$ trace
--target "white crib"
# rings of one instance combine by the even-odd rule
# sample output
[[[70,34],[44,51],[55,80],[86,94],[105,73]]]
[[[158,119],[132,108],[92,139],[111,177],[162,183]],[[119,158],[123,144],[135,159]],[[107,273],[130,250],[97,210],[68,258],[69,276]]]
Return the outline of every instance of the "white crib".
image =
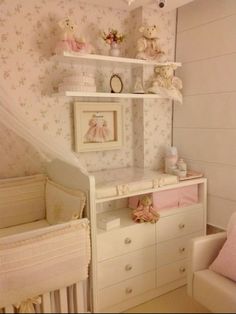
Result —
[[[82,281],[75,284],[71,286],[63,288],[62,289],[47,293],[40,296],[40,304],[34,305],[35,313],[88,313],[88,304],[87,283],[87,279],[86,281]],[[19,310],[15,306],[11,305],[4,308],[0,309],[0,313],[19,313]]]
[[[21,183],[21,178],[6,180],[0,180],[0,241],[11,237],[12,235],[30,232],[44,228],[45,227],[50,228],[45,219],[45,207],[43,199],[45,191],[44,182],[45,176],[34,176],[26,178],[27,182],[32,182],[32,186],[28,184],[22,188],[17,189],[17,183]],[[84,313],[89,312],[90,308],[89,283],[88,278],[76,282],[71,282],[71,285],[62,288],[37,295],[36,301],[32,301],[32,295],[30,300],[33,305],[35,313]],[[69,166],[60,161],[54,161],[49,167],[50,178],[59,184],[63,184],[67,188],[79,189],[86,193],[88,198],[89,192],[89,181],[86,182],[88,176],[84,176],[77,170],[73,171],[73,175],[69,176],[66,168]],[[0,309],[0,313],[20,313],[18,304],[12,303]],[[6,215],[12,208],[16,214],[14,215],[13,224],[9,223],[12,214]],[[1,194],[1,187],[9,187],[9,192],[7,188],[6,197]],[[90,246],[82,249],[85,250],[90,250]],[[12,183],[13,189],[10,189]],[[21,301],[28,302],[25,299]],[[29,207],[27,208],[27,202]],[[1,255],[0,260],[1,263]]]

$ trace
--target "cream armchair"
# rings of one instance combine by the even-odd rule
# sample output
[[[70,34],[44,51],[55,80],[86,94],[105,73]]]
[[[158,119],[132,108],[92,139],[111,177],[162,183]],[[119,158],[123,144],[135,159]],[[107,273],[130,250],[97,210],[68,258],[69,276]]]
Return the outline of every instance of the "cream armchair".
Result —
[[[226,239],[226,232],[222,232],[216,234],[200,237],[193,239],[191,244],[188,277],[188,294],[212,312],[215,313],[236,313],[236,284],[235,282],[208,269],[210,265],[215,259],[223,245]]]

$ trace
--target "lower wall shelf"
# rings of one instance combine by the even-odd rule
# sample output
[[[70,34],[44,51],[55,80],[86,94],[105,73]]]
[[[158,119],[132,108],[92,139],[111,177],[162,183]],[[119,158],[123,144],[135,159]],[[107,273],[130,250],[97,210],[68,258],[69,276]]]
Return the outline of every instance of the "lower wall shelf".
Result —
[[[156,94],[142,94],[122,93],[116,93],[96,92],[87,92],[69,91],[64,91],[66,92],[61,92],[55,95],[69,97],[82,97],[101,98],[116,98],[135,99],[168,99],[168,97],[164,97],[160,95]]]

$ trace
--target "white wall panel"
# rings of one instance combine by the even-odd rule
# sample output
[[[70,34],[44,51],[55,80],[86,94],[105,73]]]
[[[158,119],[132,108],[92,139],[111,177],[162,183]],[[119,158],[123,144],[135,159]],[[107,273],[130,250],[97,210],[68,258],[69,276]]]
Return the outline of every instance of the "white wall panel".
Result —
[[[187,29],[193,28],[206,23],[210,23],[214,21],[236,13],[236,0],[195,0],[195,1],[181,8],[179,11],[178,32],[181,32]]]
[[[206,129],[184,128],[175,128],[174,133],[174,142],[185,157],[195,160],[207,161],[211,162],[227,164],[236,166],[236,129]]]
[[[183,91],[184,95],[191,95],[211,93],[219,93],[232,91],[236,90],[236,53],[232,54],[204,60],[185,64],[178,72],[178,75],[182,78],[184,85]],[[236,24],[236,18],[235,21]]]
[[[236,29],[235,24],[236,14],[213,22],[212,23],[200,25],[200,26],[178,34],[177,49],[177,59],[183,62],[188,62],[201,59],[204,59],[234,52],[236,52]]]
[[[225,199],[222,199],[218,197],[212,196],[210,195],[208,198],[208,220],[209,224],[211,224],[217,227],[225,228],[226,230],[228,222],[228,218],[232,215],[232,213],[236,211],[236,202]]]
[[[184,97],[184,105],[175,108],[174,117],[174,127],[215,128],[236,128],[236,92],[231,93],[213,94],[188,96]]]

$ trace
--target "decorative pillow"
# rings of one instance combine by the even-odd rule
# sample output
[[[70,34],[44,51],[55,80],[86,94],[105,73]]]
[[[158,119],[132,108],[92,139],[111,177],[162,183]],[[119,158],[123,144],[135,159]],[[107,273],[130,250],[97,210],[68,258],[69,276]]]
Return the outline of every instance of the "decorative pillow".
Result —
[[[214,261],[210,266],[209,269],[226,277],[234,281],[236,281],[236,224],[228,236],[226,241],[224,245],[220,251],[218,255]]]
[[[66,188],[49,180],[48,180],[46,184],[46,191],[45,195],[46,203],[46,217],[49,224],[55,224],[62,223],[77,219],[82,218],[82,215],[86,200],[85,193],[78,190],[74,190]]]
[[[231,216],[227,226],[227,238],[233,229],[235,225],[236,227],[236,212],[234,212]]]

